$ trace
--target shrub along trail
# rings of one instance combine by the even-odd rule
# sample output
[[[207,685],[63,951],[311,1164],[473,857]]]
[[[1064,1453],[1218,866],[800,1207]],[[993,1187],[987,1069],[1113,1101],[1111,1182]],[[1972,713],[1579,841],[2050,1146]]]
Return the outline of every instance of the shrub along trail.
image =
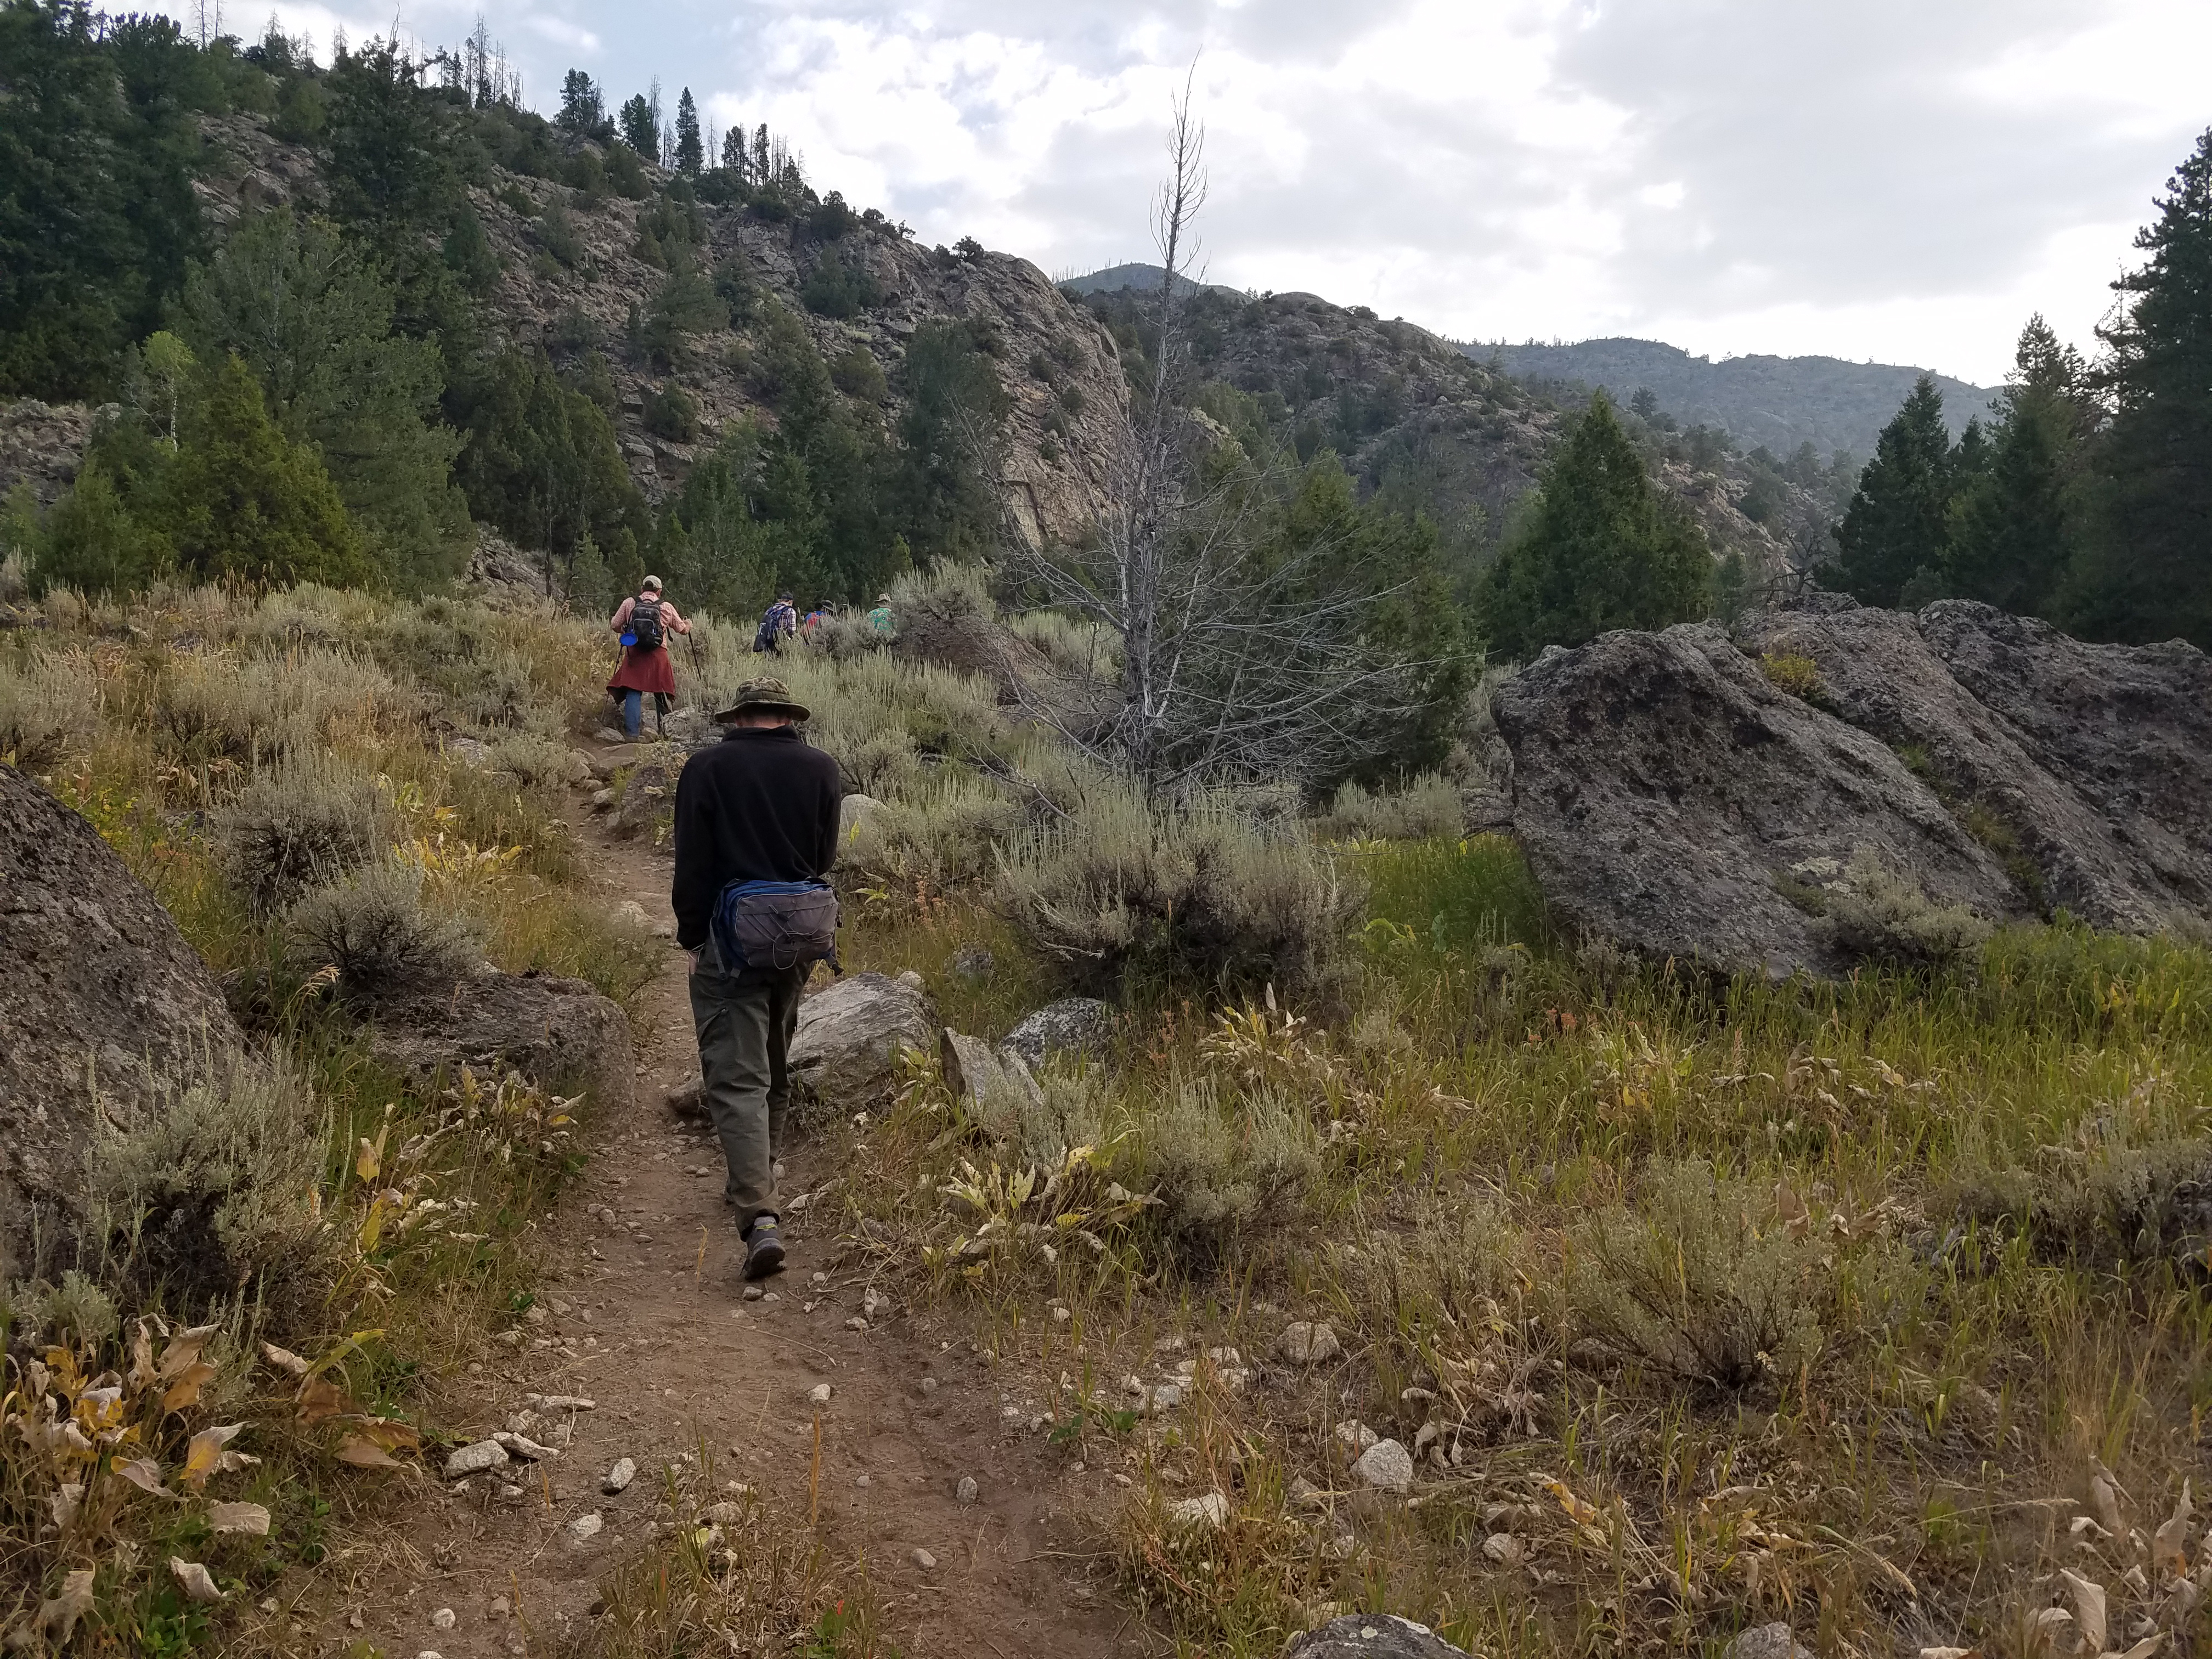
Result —
[[[332,1632],[399,1655],[672,1651],[686,1626],[759,1652],[782,1651],[794,1626],[827,1638],[808,1652],[1079,1656],[1139,1650],[1140,1626],[1107,1606],[1109,1568],[1074,1523],[1074,1481],[1048,1464],[1042,1437],[1007,1419],[993,1364],[961,1334],[894,1304],[854,1331],[870,1285],[866,1264],[840,1258],[833,1229],[790,1217],[791,1266],[757,1301],[743,1301],[738,1242],[721,1202],[720,1151],[708,1133],[670,1114],[665,1095],[697,1070],[682,957],[671,943],[661,974],[634,1004],[640,1060],[634,1109],[589,1120],[586,1172],[543,1226],[545,1254],[536,1301],[441,1404],[442,1421],[469,1441],[495,1433],[536,1395],[590,1398],[592,1409],[544,1412],[526,1431],[541,1443],[572,1435],[559,1457],[452,1481],[396,1518],[393,1557],[411,1568],[402,1584],[362,1582],[331,1614]],[[669,929],[667,853],[592,827],[580,842],[589,883],[611,908],[659,894],[650,921]],[[786,1192],[810,1191],[830,1173],[803,1141],[791,1158]],[[637,1473],[619,1495],[603,1490],[611,1469],[627,1458]],[[702,1552],[693,1542],[708,1525],[723,1534]]]

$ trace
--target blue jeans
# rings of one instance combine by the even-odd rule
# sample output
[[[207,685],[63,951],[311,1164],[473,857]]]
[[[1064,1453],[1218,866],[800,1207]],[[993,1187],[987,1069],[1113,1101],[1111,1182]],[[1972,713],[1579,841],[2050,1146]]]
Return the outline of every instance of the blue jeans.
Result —
[[[641,735],[641,705],[642,693],[635,690],[625,690],[622,695],[623,718],[625,734],[633,740]]]

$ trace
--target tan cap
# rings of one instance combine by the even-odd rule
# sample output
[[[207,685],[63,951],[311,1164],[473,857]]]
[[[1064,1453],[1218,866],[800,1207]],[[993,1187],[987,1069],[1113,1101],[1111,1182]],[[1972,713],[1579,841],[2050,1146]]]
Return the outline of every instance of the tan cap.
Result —
[[[793,697],[787,685],[778,678],[763,677],[744,683],[738,688],[729,706],[716,712],[713,719],[719,723],[727,723],[747,713],[782,713],[800,722],[811,717],[809,709]]]

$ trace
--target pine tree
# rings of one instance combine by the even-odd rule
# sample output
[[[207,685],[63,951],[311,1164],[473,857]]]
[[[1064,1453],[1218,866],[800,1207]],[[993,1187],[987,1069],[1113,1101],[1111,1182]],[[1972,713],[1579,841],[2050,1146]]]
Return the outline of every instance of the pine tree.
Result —
[[[1837,534],[1841,556],[1820,573],[1823,585],[1846,592],[1867,605],[1895,607],[1908,583],[1924,570],[1936,579],[1947,567],[1948,544],[1946,519],[1952,491],[1953,459],[1940,393],[1930,377],[1923,375],[1878,440],[1875,458],[1869,463]]]
[[[1536,510],[1524,533],[1510,540],[1483,577],[1477,605],[1493,653],[1524,660],[1550,644],[1577,645],[1613,628],[1658,629],[1705,615],[1712,581],[1712,562],[1705,535],[1680,504],[1655,490],[1608,400],[1599,392],[1562,446],[1544,478]]]
[[[2068,611],[2070,625],[2093,636],[2136,641],[2183,636],[2212,648],[2212,130],[2207,130],[2170,179],[2157,222],[2139,233],[2136,246],[2149,256],[2142,267],[2116,282],[2124,307],[2117,323],[2100,331],[2110,354],[2100,376],[2112,410],[2100,459],[2103,485],[2094,547],[2069,586]]]
[[[243,362],[232,356],[214,373],[149,516],[151,527],[166,534],[181,568],[198,579],[234,578],[257,583],[287,584],[312,580],[335,586],[366,584],[374,577],[362,539],[313,447],[290,443],[265,412],[260,386]]]
[[[2063,580],[2079,547],[2081,464],[2096,413],[2085,389],[2085,369],[2078,352],[2062,343],[2039,313],[2024,327],[1981,469],[1960,468],[1959,487],[1950,512],[1947,591],[2021,614],[2050,617]]]
[[[675,123],[675,159],[677,171],[695,177],[703,169],[704,157],[699,118],[696,104],[689,88],[685,87],[680,93]]]
[[[626,144],[645,161],[658,164],[659,141],[657,118],[651,105],[643,95],[634,95],[623,104],[619,115],[620,137]]]
[[[607,125],[601,88],[586,71],[572,69],[565,75],[562,92],[562,106],[555,124],[563,131],[579,137],[599,137]]]
[[[746,134],[740,125],[725,132],[721,140],[720,163],[723,169],[732,173],[741,182],[746,181],[750,169],[750,160]]]

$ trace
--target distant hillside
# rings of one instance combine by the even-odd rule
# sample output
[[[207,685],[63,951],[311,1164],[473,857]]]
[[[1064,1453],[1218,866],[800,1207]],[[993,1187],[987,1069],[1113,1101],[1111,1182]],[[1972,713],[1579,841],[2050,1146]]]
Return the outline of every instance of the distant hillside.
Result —
[[[1157,291],[1164,274],[1161,267],[1146,263],[1125,263],[1060,281],[1057,285],[1062,291],[1078,296],[1114,293],[1127,289],[1140,292]],[[1199,283],[1186,277],[1178,279],[1184,285],[1176,291],[1203,290],[1242,298],[1242,291],[1224,285]]]
[[[1486,559],[1553,450],[1566,404],[1467,356],[1453,344],[1404,320],[1380,320],[1369,307],[1340,307],[1307,293],[1274,293],[1261,298],[1218,286],[1198,295],[1184,313],[1188,348],[1200,379],[1194,400],[1232,435],[1263,431],[1262,443],[1287,444],[1302,459],[1326,447],[1341,458],[1362,489],[1426,516],[1437,528],[1448,564],[1467,580]],[[1718,441],[1698,450],[1684,436],[1630,422],[1659,481],[1690,505],[1718,555],[1738,551],[1755,572],[1784,567],[1798,525],[1820,516],[1813,499],[1792,482],[1769,472],[1762,483],[1747,462]],[[1134,282],[1105,284],[1097,272],[1082,301],[1111,331],[1133,373],[1144,371],[1150,316]],[[1158,267],[1121,267],[1148,273],[1158,293]]]
[[[1480,362],[1495,361],[1516,378],[1602,388],[1623,404],[1640,388],[1650,387],[1664,410],[1684,424],[1720,425],[1747,448],[1763,446],[1778,455],[1788,455],[1808,441],[1824,457],[1843,448],[1863,460],[1872,454],[1879,431],[1893,416],[1922,370],[1905,366],[1854,363],[1830,357],[1751,356],[1715,362],[1664,343],[1632,338],[1605,338],[1570,344],[1467,344],[1462,349]],[[1996,391],[1936,375],[1954,437],[1974,415],[1985,415]]]

